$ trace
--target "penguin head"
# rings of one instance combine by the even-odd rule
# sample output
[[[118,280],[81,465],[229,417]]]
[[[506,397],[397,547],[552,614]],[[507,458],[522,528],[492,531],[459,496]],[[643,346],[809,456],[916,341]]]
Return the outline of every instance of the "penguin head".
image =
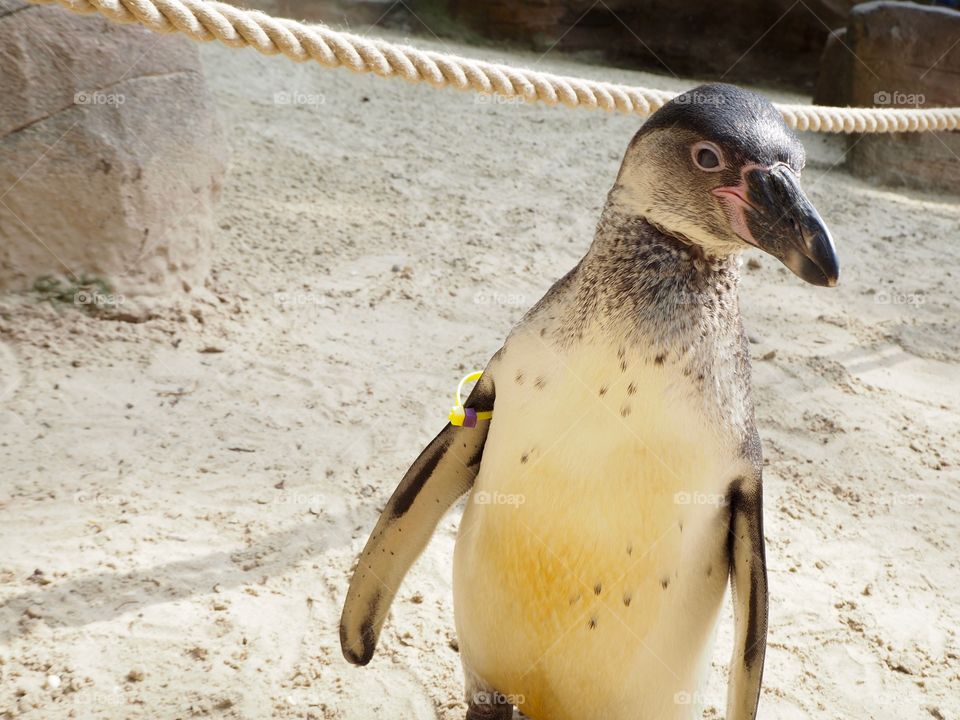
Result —
[[[731,85],[717,83],[699,86],[671,100],[649,118],[629,145],[609,200],[619,209],[644,218],[662,230],[700,247],[708,256],[723,256],[754,246],[778,258],[795,274],[813,285],[834,286],[839,278],[839,262],[829,229],[801,188],[800,177],[806,160],[802,144],[785,123],[779,111],[764,97]]]

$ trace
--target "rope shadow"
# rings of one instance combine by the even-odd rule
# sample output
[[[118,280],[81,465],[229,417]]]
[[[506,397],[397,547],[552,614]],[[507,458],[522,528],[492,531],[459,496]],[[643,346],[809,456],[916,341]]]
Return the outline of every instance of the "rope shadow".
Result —
[[[215,586],[227,589],[260,582],[263,578],[281,575],[300,561],[322,554],[341,545],[345,547],[350,544],[350,536],[336,537],[337,542],[331,542],[329,525],[319,522],[314,525],[301,525],[293,529],[269,534],[250,547],[231,552],[217,552],[194,559],[184,560],[119,574],[104,572],[91,574],[23,592],[8,599],[0,607],[0,644],[30,634],[27,610],[51,628],[78,628],[92,623],[112,620],[121,615],[159,604],[173,602],[212,592]]]

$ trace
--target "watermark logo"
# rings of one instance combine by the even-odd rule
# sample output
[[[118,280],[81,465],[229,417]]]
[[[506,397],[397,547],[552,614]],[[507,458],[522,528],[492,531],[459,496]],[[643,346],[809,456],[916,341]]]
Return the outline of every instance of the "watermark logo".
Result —
[[[525,696],[521,694],[504,694],[494,691],[477,691],[472,698],[473,704],[484,706],[490,706],[499,705],[508,706],[515,705],[517,706],[525,704]]]
[[[923,504],[924,500],[924,496],[916,493],[903,493],[899,494],[894,494],[891,499],[894,506],[917,506]]]
[[[704,694],[698,691],[691,692],[685,691],[681,691],[674,694],[673,699],[675,705],[687,705],[704,706],[713,702],[714,699],[707,698]]]
[[[298,91],[293,91],[289,92],[276,92],[273,96],[273,101],[275,105],[290,106],[309,106],[318,107],[326,104],[326,100],[325,95],[316,93],[306,93]]]
[[[874,300],[875,304],[892,305],[907,305],[918,306],[923,305],[926,301],[924,294],[914,293],[907,293],[889,292],[881,291],[876,294]]]
[[[303,494],[285,491],[281,493],[279,492],[273,495],[272,504],[279,505],[296,505],[318,507],[323,507],[327,498],[319,494]]]
[[[474,296],[473,301],[476,305],[520,306],[527,305],[526,295],[515,293],[501,293],[480,291]]]
[[[120,687],[116,687],[110,692],[96,692],[82,691],[71,694],[73,703],[77,705],[102,708],[103,707],[115,707],[126,704],[126,700]]]
[[[130,502],[130,498],[124,495],[108,493],[80,491],[74,495],[74,503],[84,505],[98,505],[105,506],[124,505]]]
[[[677,104],[684,105],[712,105],[717,106],[721,105],[725,102],[725,98],[721,95],[697,90],[693,90],[677,96],[674,100]]]
[[[109,307],[116,306],[125,303],[125,298],[123,294],[105,293],[92,288],[80,288],[74,294],[73,301],[74,305],[81,306]]]
[[[715,294],[706,293],[688,292],[682,291],[676,295],[675,302],[679,305],[704,306],[717,301],[717,297]]]
[[[682,491],[674,494],[673,499],[675,505],[702,505],[714,507],[725,507],[728,503],[726,495],[721,493],[688,492]]]
[[[918,107],[925,104],[925,95],[918,93],[906,93],[899,91],[892,91],[882,90],[874,93],[874,105],[879,106],[902,107]]]
[[[521,494],[510,494],[498,492],[479,491],[474,494],[473,499],[476,504],[481,505],[504,505],[518,507],[525,503],[525,496]]]
[[[278,305],[286,307],[303,306],[320,306],[324,305],[324,300],[322,296],[311,292],[278,292],[274,294],[274,300]]]
[[[91,106],[119,106],[125,104],[125,96],[120,93],[107,93],[100,91],[78,91],[74,96],[74,102],[76,105]]]
[[[512,106],[525,104],[525,100],[522,96],[518,95],[509,96],[498,93],[479,93],[474,96],[474,105],[491,106]]]

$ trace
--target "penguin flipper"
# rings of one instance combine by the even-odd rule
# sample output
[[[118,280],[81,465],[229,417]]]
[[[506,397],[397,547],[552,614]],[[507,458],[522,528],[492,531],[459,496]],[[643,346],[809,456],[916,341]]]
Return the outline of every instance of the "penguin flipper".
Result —
[[[490,422],[481,420],[474,428],[458,427],[448,424],[423,451],[406,473],[384,509],[362,552],[351,579],[340,622],[341,649],[345,658],[355,665],[366,665],[372,658],[381,629],[390,606],[405,575],[425,547],[443,516],[456,500],[471,488],[478,472]],[[465,405],[479,411],[492,411],[495,397],[492,374],[485,372],[472,391]]]
[[[753,720],[756,716],[761,684],[766,646],[768,602],[762,511],[762,488],[759,470],[753,478],[741,480],[732,488],[729,545],[731,586],[735,620],[733,653],[730,663],[726,719],[731,720]]]

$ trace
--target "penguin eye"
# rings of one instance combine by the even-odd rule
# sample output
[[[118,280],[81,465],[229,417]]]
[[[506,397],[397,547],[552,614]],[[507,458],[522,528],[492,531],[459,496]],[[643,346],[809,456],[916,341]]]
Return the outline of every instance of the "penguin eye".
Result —
[[[695,164],[699,169],[710,172],[719,170],[723,168],[722,155],[718,147],[711,143],[701,142],[694,145],[692,149],[693,160]]]

